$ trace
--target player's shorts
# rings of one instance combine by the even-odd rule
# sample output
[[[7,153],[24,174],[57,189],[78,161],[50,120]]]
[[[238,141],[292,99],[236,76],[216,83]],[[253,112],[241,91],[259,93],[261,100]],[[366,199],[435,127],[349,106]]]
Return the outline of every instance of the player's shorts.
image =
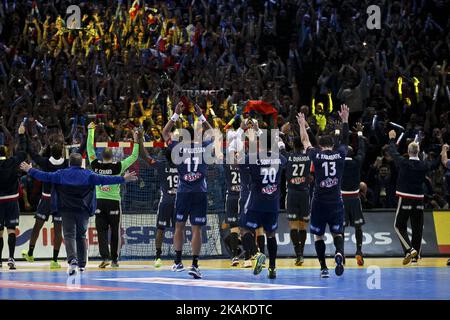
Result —
[[[111,216],[120,215],[121,213],[121,205],[120,201],[107,199],[98,199],[96,200],[97,204],[95,212],[96,215],[106,215]]]
[[[278,220],[279,212],[265,212],[259,211],[247,210],[247,212],[242,213],[240,217],[240,226],[247,229],[254,230],[260,228],[258,227],[263,227],[264,231],[271,232],[275,231],[278,227]]]
[[[206,225],[207,219],[207,207],[208,203],[207,198],[207,192],[188,192],[184,193],[177,193],[176,196],[175,213],[176,211],[176,222],[186,222],[188,217],[189,217],[191,225]]]
[[[226,198],[226,222],[229,224],[230,228],[235,228],[239,226],[239,196],[237,195],[227,195]]]
[[[311,213],[310,232],[315,235],[322,236],[325,232],[327,224],[328,224],[331,233],[343,233],[344,229],[344,209],[343,202],[334,202],[334,203],[312,200],[311,209]]]
[[[162,198],[158,205],[157,218],[157,228],[163,230],[166,228],[171,228],[175,226],[175,199],[176,199],[175,195],[169,195],[171,196],[166,196]]]
[[[309,190],[299,191],[301,190],[294,190],[290,189],[292,190],[288,190],[286,197],[286,204],[285,204],[287,212],[288,217],[288,221],[298,221],[309,222],[310,218],[310,199]]]
[[[343,197],[345,213],[345,226],[361,226],[365,224],[360,198],[358,197]]]
[[[19,207],[17,199],[16,201],[0,202],[0,230],[3,230],[5,226],[8,229],[15,229],[19,224]]]
[[[62,217],[60,213],[52,207],[52,199],[47,197],[41,197],[41,198],[37,207],[36,213],[35,215],[35,219],[39,219],[44,221],[48,221],[50,214],[53,218],[53,222],[62,222]]]

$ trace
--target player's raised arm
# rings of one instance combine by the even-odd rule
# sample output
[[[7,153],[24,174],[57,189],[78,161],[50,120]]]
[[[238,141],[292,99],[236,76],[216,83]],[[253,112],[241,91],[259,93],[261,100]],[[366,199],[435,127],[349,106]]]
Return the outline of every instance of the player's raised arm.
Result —
[[[447,153],[449,149],[449,145],[448,144],[444,144],[442,147],[441,154],[441,161],[444,166],[448,169],[449,167],[448,158]]]
[[[387,149],[388,153],[393,157],[394,161],[394,163],[398,166],[405,158],[399,153],[397,149],[395,140],[396,136],[396,134],[395,130],[391,130],[388,134],[389,134],[389,138],[390,142]]]
[[[311,147],[312,147],[306,128],[306,123],[304,114],[300,112],[297,116],[297,120],[300,128],[300,135],[301,141],[303,145],[305,150],[306,150]]]
[[[162,136],[165,141],[169,141],[170,139],[170,133],[175,123],[179,118],[180,114],[181,114],[182,110],[183,103],[180,101],[177,105],[175,109],[174,113],[171,118],[165,126],[162,131]]]
[[[96,155],[94,146],[95,130],[96,126],[94,122],[91,122],[88,126],[88,132],[87,145],[86,145],[88,157],[90,163],[95,160],[96,160]]]
[[[348,145],[349,141],[349,126],[348,122],[349,114],[349,109],[347,105],[346,104],[342,104],[341,106],[341,110],[339,111],[338,112],[340,117],[342,121],[342,137],[341,144],[346,145]]]
[[[202,124],[204,129],[206,130],[211,129],[211,130],[213,129],[209,122],[206,119],[203,114],[201,109],[198,104],[195,104],[195,113],[196,115],[199,119]]]
[[[138,158],[139,154],[139,147],[138,134],[136,130],[133,131],[133,136],[134,144],[132,154],[128,157],[121,161],[121,174],[127,170]]]

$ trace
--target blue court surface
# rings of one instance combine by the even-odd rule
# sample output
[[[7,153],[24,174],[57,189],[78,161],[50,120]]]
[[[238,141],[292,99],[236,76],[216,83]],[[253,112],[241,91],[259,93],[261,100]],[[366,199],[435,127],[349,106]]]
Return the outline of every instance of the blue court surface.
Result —
[[[176,273],[171,271],[169,264],[157,270],[152,267],[150,262],[129,262],[116,269],[98,269],[92,261],[89,270],[80,275],[69,278],[63,269],[56,271],[47,270],[43,261],[33,264],[19,263],[17,271],[10,271],[4,266],[0,273],[0,299],[89,300],[222,300],[230,299],[244,300],[343,299],[386,299],[390,300],[401,299],[433,299],[446,300],[450,299],[450,267],[445,266],[445,259],[423,259],[418,266],[401,266],[400,259],[372,259],[366,262],[365,267],[347,266],[343,277],[336,277],[331,262],[329,263],[331,278],[321,280],[315,261],[311,259],[304,267],[290,267],[291,260],[281,261],[276,280],[269,280],[265,269],[259,276],[254,276],[251,269],[233,269],[226,267],[227,261],[217,263],[207,262],[202,269],[204,279],[194,280],[185,272]]]

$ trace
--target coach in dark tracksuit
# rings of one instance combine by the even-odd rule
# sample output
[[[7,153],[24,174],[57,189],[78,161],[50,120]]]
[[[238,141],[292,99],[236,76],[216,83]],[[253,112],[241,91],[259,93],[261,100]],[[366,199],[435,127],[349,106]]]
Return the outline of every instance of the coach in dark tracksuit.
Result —
[[[413,142],[408,145],[408,151],[409,159],[402,157],[397,150],[395,139],[397,134],[392,129],[389,133],[390,144],[388,148],[388,152],[393,158],[396,165],[399,169],[397,181],[396,195],[399,197],[394,226],[405,253],[403,265],[410,263],[413,259],[416,263],[420,253],[424,220],[423,211],[424,207],[423,200],[424,197],[423,186],[427,172],[439,167],[440,161],[440,157],[433,161],[421,161],[418,156],[420,151],[418,143]],[[410,218],[411,222],[412,234],[412,238],[410,241],[407,231],[407,223]]]
[[[361,169],[365,156],[365,142],[362,135],[362,131],[358,130],[358,150],[355,156],[353,149],[349,146],[347,155],[345,159],[344,170],[341,188],[341,192],[344,204],[345,216],[345,226],[351,226],[355,228],[356,248],[356,252],[355,256],[358,265],[362,266],[364,263],[362,251],[363,232],[361,227],[365,223],[363,215],[361,203],[359,195],[360,184],[361,180],[360,175]]]
[[[34,178],[43,182],[48,182],[53,183],[57,196],[57,207],[62,216],[63,230],[69,266],[68,275],[75,275],[77,266],[81,272],[85,269],[87,257],[86,236],[87,229],[90,216],[94,214],[95,206],[95,185],[112,185],[126,182],[136,180],[135,173],[126,174],[123,176],[105,176],[96,174],[89,170],[81,168],[82,163],[82,159],[81,155],[77,153],[72,153],[69,159],[69,168],[52,172],[44,172],[33,168],[28,164],[24,162],[21,165],[21,169],[25,171]]]

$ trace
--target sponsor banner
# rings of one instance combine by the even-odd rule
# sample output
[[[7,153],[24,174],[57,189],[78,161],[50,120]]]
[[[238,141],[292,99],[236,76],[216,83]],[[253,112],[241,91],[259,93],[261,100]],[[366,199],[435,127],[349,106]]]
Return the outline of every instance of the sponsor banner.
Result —
[[[437,242],[440,255],[441,254],[450,254],[450,211],[440,211],[438,212],[433,212],[434,221],[435,225]]]
[[[364,213],[366,224],[362,226],[363,232],[363,245],[362,250],[365,256],[403,256],[403,250],[394,228],[395,211],[387,210],[385,211],[372,211]],[[432,212],[425,212],[424,217],[424,225],[422,247],[422,256],[434,256],[444,252],[438,249],[438,245],[436,237],[435,223]],[[278,256],[295,256],[293,246],[290,237],[290,232],[286,214],[280,214],[279,225],[276,235],[278,243]],[[351,255],[355,254],[356,248],[356,241],[353,227],[347,227],[345,230],[345,253]],[[316,256],[314,244],[314,236],[310,234],[308,229],[308,233],[304,252],[305,256]],[[334,255],[334,250],[333,239],[330,233],[325,233],[325,242],[327,246],[327,255]],[[450,249],[450,228],[443,226],[441,232],[442,234],[447,233],[442,236],[442,244],[446,240]],[[450,212],[435,212],[442,220],[446,219],[450,226]],[[411,236],[411,230],[408,226],[408,232]]]

